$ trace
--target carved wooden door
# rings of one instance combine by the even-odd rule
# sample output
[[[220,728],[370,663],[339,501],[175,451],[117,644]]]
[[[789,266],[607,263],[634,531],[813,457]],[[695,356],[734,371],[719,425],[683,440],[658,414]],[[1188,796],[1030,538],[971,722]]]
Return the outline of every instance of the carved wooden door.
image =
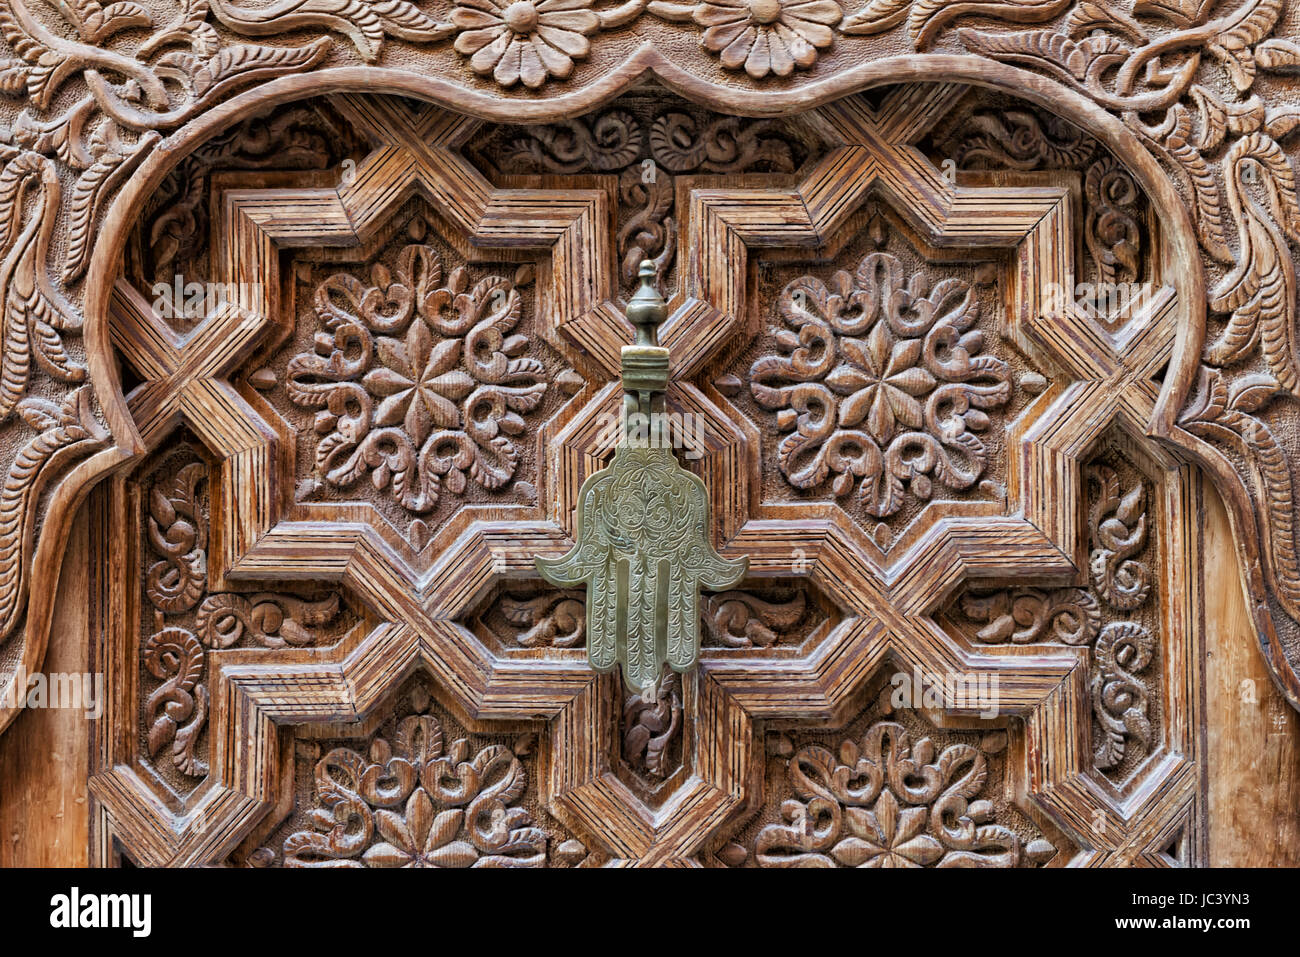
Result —
[[[548,102],[536,88],[566,81],[594,32],[624,30],[646,6],[460,4],[446,25],[403,2],[295,15],[219,5],[220,34],[190,5],[194,53],[153,64],[157,33],[132,63],[108,59],[115,5],[80,24],[81,45],[51,36],[14,0],[0,17],[24,90],[40,79],[35,37],[83,70],[89,98],[57,124],[24,112],[0,152],[0,287],[7,303],[0,401],[11,468],[0,506],[0,673],[10,685],[41,667],[65,542],[75,535],[87,570],[86,667],[108,681],[86,754],[89,862],[98,865],[398,866],[1157,866],[1211,864],[1207,649],[1215,621],[1257,629],[1280,693],[1295,701],[1290,420],[1269,403],[1294,388],[1294,266],[1286,239],[1300,239],[1290,162],[1250,108],[1200,87],[1198,128],[1150,90],[1189,82],[1133,56],[1115,94],[1102,90],[1102,33],[1143,30],[1083,4],[1057,35],[1075,51],[948,27],[977,4],[875,3],[846,18],[837,3],[650,5],[645,17],[700,26],[701,46],[677,60],[646,45],[604,78],[579,71],[576,99]],[[665,671],[643,691],[588,663],[588,594],[547,584],[535,564],[573,546],[579,490],[623,441],[620,351],[634,338],[626,309],[645,264],[670,313],[659,334],[671,360],[664,416],[677,460],[704,482],[710,543],[749,568],[738,585],[701,595],[699,666]],[[338,31],[373,61],[388,36],[418,45],[451,36],[476,75],[464,99],[453,82],[362,66],[271,80],[315,67],[333,40],[294,46],[229,45],[226,34],[273,35],[282,27]],[[871,39],[903,23],[916,49],[961,41],[983,57],[885,58],[836,82],[829,37]],[[1207,529],[1207,476],[1228,502],[1236,548]],[[1259,599],[1250,610],[1222,612],[1216,596],[1240,568]],[[1070,6],[1019,0],[987,11],[1044,21]],[[1237,263],[1214,266],[1211,296],[1197,245],[1226,254],[1235,217]],[[1201,168],[1229,134],[1226,188]],[[1238,69],[1271,26],[1218,54]],[[88,148],[76,124],[111,117]],[[1284,137],[1296,114],[1268,113],[1273,136]],[[45,270],[52,246],[67,259],[61,281]],[[1005,66],[1040,58],[1053,79]],[[750,101],[749,87],[773,78],[786,86]],[[1147,147],[1185,171],[1176,186]],[[185,72],[186,110],[168,89]],[[82,172],[60,193],[62,162]]]
[[[1186,527],[1189,472],[1143,435],[1172,346],[1177,290],[1164,281],[1160,225],[1142,191],[1106,147],[1082,132],[967,85],[913,83],[771,121],[719,115],[652,88],[628,93],[586,117],[545,127],[487,123],[400,98],[348,93],[277,107],[195,153],[165,179],[135,228],[110,310],[129,409],[147,452],[97,497],[95,539],[102,556],[100,659],[119,675],[91,778],[104,861],[122,853],[135,863],[590,865],[600,863],[1040,865],[1197,859],[1198,632],[1186,597],[1197,557]],[[635,692],[587,665],[585,593],[546,586],[532,565],[570,542],[578,485],[608,460],[617,436],[619,348],[630,339],[622,308],[643,259],[669,299],[670,413],[681,461],[706,481],[718,547],[751,563],[741,585],[703,596],[701,667]],[[1144,293],[1112,312],[1059,294],[1076,280],[1131,282]]]

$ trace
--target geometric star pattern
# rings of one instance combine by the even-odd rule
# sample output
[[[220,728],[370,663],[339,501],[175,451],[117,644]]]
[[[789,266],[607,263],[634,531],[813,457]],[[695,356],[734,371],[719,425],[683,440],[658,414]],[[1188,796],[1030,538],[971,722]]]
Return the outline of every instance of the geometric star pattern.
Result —
[[[216,649],[208,654],[210,774],[184,803],[164,801],[137,769],[132,741],[104,741],[91,784],[110,831],[141,865],[217,862],[285,799],[283,728],[362,721],[415,670],[425,671],[467,723],[543,722],[538,786],[548,811],[619,864],[710,864],[705,846],[743,821],[763,797],[763,728],[803,723],[838,726],[860,711],[863,690],[884,667],[999,677],[998,716],[1024,722],[1014,750],[1024,766],[1030,798],[1079,848],[1075,864],[1163,863],[1162,852],[1197,812],[1198,772],[1192,651],[1182,639],[1194,604],[1175,587],[1193,557],[1177,518],[1188,513],[1189,472],[1142,437],[1160,392],[1155,377],[1172,350],[1177,299],[1167,287],[1142,306],[1119,343],[1079,309],[1050,297],[1052,284],[1073,286],[1074,200],[1064,184],[979,186],[950,181],[912,145],[943,117],[963,88],[943,83],[899,85],[876,107],[856,97],[818,107],[809,118],[831,146],[790,185],[695,181],[680,208],[681,283],[661,335],[673,368],[668,406],[703,421],[703,455],[695,465],[708,490],[719,552],[748,557],[753,579],[806,580],[842,611],[843,619],[813,646],[761,659],[710,648],[684,683],[691,716],[688,774],[663,802],[649,807],[612,769],[618,719],[580,647],[525,659],[485,647],[463,623],[501,583],[532,579],[535,556],[558,556],[571,546],[578,488],[612,451],[603,421],[620,404],[619,350],[633,335],[615,293],[610,244],[614,177],[590,177],[559,187],[552,176],[495,187],[457,152],[479,121],[379,97],[341,95],[334,105],[375,143],[348,185],[230,186],[213,207],[214,260],[222,282],[268,289],[266,301],[235,300],[185,339],[165,327],[134,288],[120,282],[112,302],[114,343],[142,382],[127,398],[145,447],[153,450],[184,426],[212,457],[210,587],[306,582],[342,588],[365,609],[364,619],[328,648]],[[367,505],[341,513],[320,502],[295,502],[288,427],[238,373],[285,317],[280,302],[282,252],[312,247],[367,249],[397,208],[417,195],[439,215],[447,241],[469,261],[526,258],[537,263],[538,331],[585,382],[539,431],[536,505],[462,506],[418,552]],[[886,550],[834,503],[761,502],[758,428],[707,379],[712,362],[737,338],[753,334],[758,313],[749,297],[751,266],[767,255],[831,256],[850,241],[867,202],[884,204],[932,249],[999,249],[1006,337],[1053,375],[1008,433],[1004,501],[929,505],[901,546]],[[1077,510],[1083,460],[1112,433],[1141,442],[1163,540],[1161,629],[1166,691],[1156,747],[1136,787],[1112,788],[1091,769],[1088,651],[973,645],[935,620],[953,595],[970,583],[1077,578],[1088,560]]]

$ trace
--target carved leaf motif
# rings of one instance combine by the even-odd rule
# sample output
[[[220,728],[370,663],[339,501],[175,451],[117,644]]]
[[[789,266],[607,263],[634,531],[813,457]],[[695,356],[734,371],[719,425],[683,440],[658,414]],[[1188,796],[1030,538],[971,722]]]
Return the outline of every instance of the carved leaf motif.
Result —
[[[1224,27],[1212,33],[1205,48],[1223,63],[1234,86],[1241,91],[1248,90],[1254,82],[1256,63],[1252,48],[1272,31],[1283,9],[1283,0],[1252,0],[1228,17]]]
[[[796,593],[790,600],[778,602],[765,600],[745,591],[728,591],[705,596],[704,623],[711,639],[720,645],[733,648],[768,647],[781,642],[783,630],[793,627],[804,616],[807,599],[802,591]]]
[[[633,770],[652,779],[662,781],[673,772],[671,748],[676,739],[680,737],[682,717],[681,681],[676,673],[666,669],[660,681],[651,693],[629,693],[625,695],[623,714],[623,758]]]
[[[403,508],[419,514],[433,511],[444,489],[459,496],[471,480],[488,491],[502,488],[513,480],[520,459],[515,440],[527,427],[523,416],[538,409],[549,386],[542,361],[521,354],[529,347],[528,337],[511,334],[523,315],[520,292],[502,276],[487,276],[471,286],[467,270],[458,266],[441,286],[442,264],[433,248],[416,244],[401,250],[394,275],[381,264],[372,267],[369,286],[347,273],[335,273],[316,289],[315,307],[326,328],[313,351],[298,354],[289,361],[287,395],[295,405],[317,411],[315,464],[329,485],[344,489],[368,474],[376,491],[387,491]]]
[[[233,594],[217,594],[205,598],[197,612],[195,625],[200,641],[209,648],[228,648],[236,645],[246,637],[266,648],[301,647],[317,643],[323,637],[321,629],[336,619],[339,613],[339,595],[331,594],[314,602],[291,596],[261,593],[248,596]]]
[[[1012,642],[1018,644],[1056,641],[1071,645],[1087,645],[1093,641],[1101,628],[1101,609],[1096,597],[1085,589],[1061,589],[1051,593],[1029,588],[1022,588],[983,594],[970,592],[963,595],[960,602],[962,614],[974,621],[987,624],[975,634],[979,640],[988,643]]]
[[[25,393],[33,361],[52,377],[63,382],[81,382],[86,376],[85,368],[71,359],[64,346],[60,332],[80,329],[81,322],[50,286],[45,266],[51,232],[54,226],[60,195],[53,162],[31,152],[20,152],[0,170],[0,307],[3,311],[3,356],[0,360],[0,421],[9,416]],[[22,221],[24,194],[36,193],[37,202],[25,225]]]
[[[958,31],[959,40],[970,50],[997,59],[1042,68],[1067,80],[1085,84],[1098,78],[1103,72],[1116,66],[1129,56],[1131,48],[1112,36],[1092,37],[1077,41],[1064,34],[1051,31],[1031,31],[1009,34],[990,34],[964,28]]]
[[[37,121],[29,111],[24,110],[15,121],[13,130],[15,141],[35,153],[53,153],[57,159],[75,169],[86,169],[93,161],[85,141],[86,128],[96,116],[97,105],[93,97],[87,96],[71,107],[61,116],[47,122]]]
[[[1263,420],[1229,405],[1228,388],[1221,370],[1202,366],[1195,396],[1180,416],[1180,424],[1195,434],[1225,443],[1243,453],[1253,475],[1255,508],[1261,526],[1269,530],[1262,539],[1279,599],[1292,617],[1300,619],[1300,558],[1296,546],[1296,519],[1293,480],[1288,456],[1272,431]],[[1254,387],[1247,386],[1242,398],[1248,405],[1254,398]]]
[[[1105,0],[1080,0],[1070,11],[1061,27],[1061,31],[1075,38],[1099,29],[1111,30],[1138,43],[1146,42],[1147,37],[1146,32],[1133,17]],[[1135,11],[1142,5],[1140,0],[1135,6]]]
[[[1095,144],[1077,128],[1051,115],[1041,116],[1032,111],[1015,109],[1002,111],[981,111],[972,115],[954,137],[956,162],[963,168],[970,168],[981,163],[1021,170],[1073,168],[1083,164],[1095,152]]]
[[[1300,109],[1282,107],[1267,110],[1264,128],[1265,133],[1279,142],[1292,135],[1300,126]]]
[[[195,607],[207,586],[206,563],[206,524],[200,515],[197,494],[198,484],[206,480],[206,465],[199,461],[182,466],[168,483],[153,485],[149,498],[148,535],[151,547],[159,559],[151,564],[147,572],[146,593],[156,608],[167,613],[178,613]]]
[[[1272,38],[1260,43],[1254,50],[1256,66],[1269,72],[1284,73],[1294,72],[1300,69],[1300,45],[1293,41],[1279,38]]]
[[[63,274],[64,283],[71,283],[85,272],[93,247],[93,228],[104,200],[162,137],[155,131],[150,131],[133,144],[124,144],[118,136],[115,123],[105,122],[99,129],[108,131],[101,136],[98,129],[90,147],[96,159],[79,177],[72,192],[68,228],[68,245]]]
[[[1103,734],[1095,753],[1095,765],[1104,771],[1113,768],[1121,762],[1131,742],[1149,750],[1152,740],[1152,731],[1148,715],[1147,691],[1145,683],[1135,674],[1144,670],[1151,663],[1153,652],[1153,639],[1144,627],[1131,622],[1108,624],[1096,642],[1097,662],[1092,676],[1091,687],[1095,713],[1101,723]]]
[[[58,7],[61,13],[74,27],[83,41],[98,45],[111,36],[126,29],[152,27],[152,17],[140,4],[123,0],[104,7],[98,0],[60,0]]]
[[[1198,110],[1200,121],[1195,144],[1198,150],[1207,151],[1216,148],[1228,132],[1241,134],[1252,132],[1260,128],[1264,118],[1264,106],[1255,96],[1244,102],[1226,103],[1203,85],[1195,84],[1190,89],[1190,95]]]
[[[442,725],[433,715],[412,715],[399,722],[391,746],[386,738],[377,736],[370,742],[369,758],[350,748],[334,748],[315,764],[316,798],[322,807],[307,816],[312,828],[291,833],[283,843],[284,864],[291,867],[544,867],[549,835],[533,825],[530,811],[517,805],[527,790],[527,772],[517,756],[501,745],[487,745],[470,754],[475,744],[462,737],[444,749]]]
[[[1084,190],[1087,203],[1085,239],[1090,255],[1097,266],[1100,279],[1106,283],[1121,281],[1136,282],[1140,277],[1143,234],[1139,222],[1139,192],[1128,171],[1108,157],[1091,164],[1085,175]]]
[[[980,750],[965,743],[950,744],[937,754],[930,738],[915,740],[901,724],[881,720],[869,726],[860,739],[843,740],[838,757],[819,745],[802,746],[788,761],[788,779],[795,796],[780,805],[781,823],[764,825],[755,839],[755,858],[760,867],[1014,867],[1039,861],[1039,854],[1029,855],[1016,832],[993,819],[993,806],[986,800],[977,800],[989,777],[987,758]]]
[[[24,606],[34,537],[27,531],[35,527],[37,506],[47,478],[46,469],[56,456],[71,457],[78,446],[87,454],[103,447],[108,437],[107,430],[95,419],[90,388],[83,386],[69,393],[60,405],[35,397],[24,399],[18,406],[20,414],[28,424],[41,431],[20,449],[9,469],[0,496],[0,638],[8,637],[14,630]]]
[[[955,18],[965,15],[978,15],[993,18],[1005,18],[1024,23],[1043,22],[1056,16],[1069,7],[1074,0],[958,0],[915,0],[909,19],[909,28],[919,50],[928,47],[941,28]]]
[[[1300,238],[1300,207],[1297,203],[1295,175],[1285,154],[1275,142],[1259,132],[1238,140],[1223,159],[1228,199],[1237,220],[1239,231],[1239,258],[1236,266],[1212,291],[1210,303],[1213,310],[1231,313],[1227,326],[1205,353],[1208,363],[1224,366],[1241,358],[1258,343],[1270,370],[1282,387],[1294,394],[1300,385],[1300,368],[1295,337],[1296,275],[1286,237]],[[1256,169],[1268,184],[1268,212],[1258,202],[1245,198]]]
[[[140,648],[144,665],[155,678],[163,682],[146,700],[145,708],[151,722],[147,735],[148,750],[151,757],[156,757],[166,746],[171,745],[172,762],[181,773],[195,778],[207,775],[208,765],[196,755],[197,738],[206,721],[208,700],[206,688],[200,682],[204,665],[203,649],[193,634],[182,628],[167,628],[151,635]]]
[[[223,49],[207,59],[194,54],[174,51],[160,58],[155,69],[159,75],[173,79],[189,88],[193,97],[200,100],[219,91],[241,76],[263,70],[291,68],[307,64],[314,58],[314,48],[281,48],[242,44]]]
[[[386,34],[415,42],[429,42],[449,36],[453,29],[452,25],[436,21],[405,0],[282,0],[265,7],[246,7],[220,0],[211,0],[212,14],[223,24],[242,35],[259,36],[275,35],[306,26],[321,27],[344,34],[352,41],[363,58],[371,63],[378,58]]]
[[[1227,408],[1249,414],[1257,413],[1270,403],[1275,397],[1284,391],[1276,379],[1266,373],[1244,376],[1235,380],[1229,392]]]
[[[29,70],[21,61],[7,59],[0,59],[0,94],[8,96],[20,96],[26,89]]]
[[[522,599],[503,596],[499,603],[502,614],[513,626],[523,629],[514,637],[521,647],[581,647],[586,641],[586,609],[581,591],[557,591]]]
[[[1093,547],[1090,557],[1090,567],[1093,583],[1104,601],[1116,609],[1128,611],[1140,607],[1151,593],[1151,573],[1147,564],[1134,558],[1146,545],[1145,488],[1140,482],[1126,492],[1121,490],[1118,474],[1107,466],[1095,466],[1088,471],[1089,479],[1096,483],[1099,492],[1090,509],[1090,525]]]
[[[1140,15],[1160,16],[1180,26],[1189,26],[1202,22],[1207,12],[1218,0],[1137,0],[1134,5],[1134,13]]]
[[[1146,131],[1182,170],[1195,196],[1194,210],[1199,237],[1203,246],[1215,259],[1225,262],[1233,261],[1227,242],[1227,226],[1225,221],[1221,191],[1213,169],[1193,143],[1193,118],[1191,112],[1179,102],[1170,109],[1164,129],[1160,132]]]
[[[987,450],[979,435],[991,424],[987,413],[1006,406],[1011,394],[1009,366],[999,358],[983,353],[984,334],[971,328],[981,309],[971,285],[955,278],[941,279],[930,289],[928,276],[919,274],[904,282],[901,261],[890,253],[872,253],[861,261],[853,275],[840,270],[828,286],[810,275],[794,280],[782,292],[777,306],[787,327],[776,336],[777,349],[786,355],[763,355],[750,368],[751,391],[759,406],[778,413],[778,428],[789,433],[777,446],[781,471],[794,488],[816,489],[829,479],[837,498],[850,494],[859,478],[858,497],[869,515],[885,519],[901,510],[907,492],[922,500],[931,498],[934,479],[955,490],[974,487],[985,469]]]
[[[76,57],[68,55],[69,51],[34,18],[21,0],[9,0],[0,6],[0,34],[11,49],[29,65],[26,77],[27,91],[37,109],[47,109],[54,95],[66,80],[77,72],[82,65]]]
[[[882,32],[892,28],[904,20],[913,0],[870,0],[864,8],[846,18],[840,28],[840,32],[849,35],[869,35]]]
[[[530,172],[538,170],[561,173],[575,173],[585,170],[611,172],[624,169],[641,156],[645,140],[644,133],[636,118],[625,110],[614,109],[602,112],[591,118],[580,118],[561,123],[527,128],[526,135],[507,144],[498,161],[502,169],[509,172]]]

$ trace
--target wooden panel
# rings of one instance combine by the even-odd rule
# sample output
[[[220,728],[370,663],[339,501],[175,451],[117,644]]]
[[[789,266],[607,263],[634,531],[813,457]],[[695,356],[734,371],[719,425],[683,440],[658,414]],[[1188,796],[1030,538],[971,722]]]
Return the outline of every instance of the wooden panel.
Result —
[[[1131,17],[1068,1],[724,4],[577,1],[560,13],[526,4],[433,11],[400,1],[311,12],[200,6],[171,22],[161,11],[0,0],[0,319],[0,692],[66,669],[107,676],[106,716],[0,704],[0,862],[283,865],[736,866],[1153,866],[1298,860],[1300,610],[1297,321],[1294,12],[1280,0],[1140,3]],[[583,593],[544,587],[532,564],[571,546],[579,489],[613,451],[627,293],[643,259],[670,301],[668,413],[683,423],[676,450],[707,489],[715,547],[751,570],[731,591],[703,595],[700,668],[661,676],[641,694],[588,667]],[[938,697],[896,702],[895,680],[944,685]]]
[[[1242,585],[1232,569],[1232,540],[1227,511],[1217,493],[1206,482],[1204,523],[1206,567],[1207,667],[1209,782],[1209,849],[1212,866],[1266,867],[1293,866],[1300,860],[1300,718],[1273,683],[1268,668],[1249,641],[1250,619],[1246,612]]]
[[[583,127],[498,128],[448,122],[440,109],[349,95],[329,105],[369,146],[354,181],[336,188],[295,185],[291,175],[210,173],[211,233],[178,263],[237,293],[189,330],[146,305],[138,276],[118,281],[115,341],[140,381],[127,398],[149,452],[110,484],[100,562],[116,549],[100,656],[123,675],[90,782],[109,837],[138,864],[368,864],[396,861],[391,803],[462,863],[510,846],[497,865],[565,864],[576,840],[598,862],[774,866],[849,862],[859,839],[881,842],[929,822],[922,863],[1016,866],[1204,862],[1201,662],[1187,468],[1140,434],[1156,401],[1148,379],[1168,358],[1176,290],[1158,285],[1159,235],[1129,214],[1127,270],[1159,291],[1113,315],[1061,294],[1079,268],[1104,273],[1115,232],[1077,234],[1077,215],[1097,216],[1105,199],[1080,187],[1106,153],[942,175],[930,130],[967,104],[967,88],[949,85],[839,103],[785,126],[686,112],[665,94],[615,104],[592,124],[592,152],[562,155]],[[582,596],[540,589],[531,560],[567,548],[579,485],[611,454],[614,358],[630,335],[619,298],[638,259],[652,261],[674,310],[664,330],[676,379],[666,406],[697,428],[678,439],[684,462],[705,480],[721,549],[750,556],[752,580],[704,601],[706,645],[699,671],[634,694],[586,669]],[[939,783],[933,793],[896,785],[837,803],[843,822],[814,840],[811,819],[769,822],[837,777],[810,725],[842,729],[836,746],[890,776],[914,759]],[[472,735],[444,754],[409,737],[435,719],[395,685],[415,667],[443,707],[435,721]],[[879,707],[891,674],[993,688],[979,700],[956,695]],[[484,764],[463,797],[425,779],[466,751]],[[306,812],[342,800],[363,826],[354,843]],[[971,805],[980,842],[943,826],[947,788]],[[370,758],[343,746],[318,756],[303,740],[371,735]],[[494,751],[502,729],[537,733],[535,753]],[[507,832],[478,819],[499,788],[525,803],[501,805]],[[399,795],[371,790],[393,747]],[[853,801],[870,803],[875,837],[862,830]],[[334,785],[306,789],[305,761]],[[986,797],[968,782],[993,776]]]
[[[83,711],[73,708],[26,709],[0,743],[0,867],[53,867],[86,866],[89,861],[90,804],[86,787],[93,727]],[[67,559],[59,579],[52,642],[45,666],[45,674],[84,674],[92,671],[89,657],[92,645],[87,610],[92,606],[88,508],[83,507],[75,524]]]

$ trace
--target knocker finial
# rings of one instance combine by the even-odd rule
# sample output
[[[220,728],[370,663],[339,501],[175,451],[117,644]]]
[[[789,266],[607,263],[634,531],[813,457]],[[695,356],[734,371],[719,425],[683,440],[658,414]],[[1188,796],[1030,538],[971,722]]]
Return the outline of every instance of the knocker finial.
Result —
[[[628,689],[640,691],[657,683],[665,662],[680,673],[693,668],[699,655],[700,588],[723,589],[737,584],[747,569],[748,559],[724,559],[711,546],[707,491],[702,480],[682,467],[673,453],[666,412],[669,351],[658,344],[657,329],[667,317],[667,306],[655,284],[656,267],[648,259],[639,266],[640,285],[625,312],[636,328],[635,344],[623,347],[621,369],[625,396],[623,432],[610,466],[586,478],[579,493],[576,520],[576,544],[559,559],[537,558],[536,565],[545,579],[560,587],[587,586],[587,637],[589,662],[597,671],[606,672],[621,664]]]
[[[626,310],[627,319],[636,327],[635,347],[659,347],[657,333],[658,327],[667,319],[667,305],[655,284],[656,270],[654,263],[649,260],[643,260],[639,267],[638,274],[640,285],[630,301]]]

